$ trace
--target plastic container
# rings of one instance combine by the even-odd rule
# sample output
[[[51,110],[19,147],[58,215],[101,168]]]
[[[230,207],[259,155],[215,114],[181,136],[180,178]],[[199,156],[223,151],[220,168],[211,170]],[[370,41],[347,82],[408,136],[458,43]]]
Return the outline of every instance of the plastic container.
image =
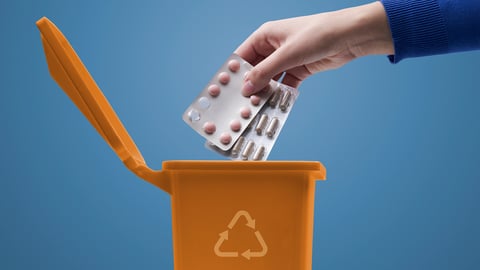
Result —
[[[172,200],[172,215],[174,255],[174,266],[176,270],[208,269],[212,270],[263,269],[293,269],[298,270],[311,269],[315,181],[325,179],[325,169],[320,162],[280,161],[164,161],[162,171],[152,170],[147,166],[140,152],[99,88],[63,35],[46,17],[36,22],[39,27],[50,72],[52,76],[131,171],[141,178],[169,193]]]
[[[262,269],[311,269],[315,180],[324,178],[324,168],[317,162],[239,162],[177,161],[163,162],[163,170],[171,184],[173,223],[174,263],[176,269],[247,269],[251,270]]]

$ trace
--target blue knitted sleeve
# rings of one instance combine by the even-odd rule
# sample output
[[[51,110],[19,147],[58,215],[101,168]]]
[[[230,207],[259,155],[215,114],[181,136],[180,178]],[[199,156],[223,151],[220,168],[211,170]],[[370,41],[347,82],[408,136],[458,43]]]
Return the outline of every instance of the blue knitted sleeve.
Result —
[[[390,27],[394,44],[395,54],[388,57],[392,63],[397,63],[401,60],[406,58],[480,49],[480,0],[381,0],[385,9]]]

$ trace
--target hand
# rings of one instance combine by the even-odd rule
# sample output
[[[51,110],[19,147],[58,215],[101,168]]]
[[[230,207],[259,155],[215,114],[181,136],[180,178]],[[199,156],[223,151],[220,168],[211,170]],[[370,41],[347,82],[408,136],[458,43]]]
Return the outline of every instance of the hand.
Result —
[[[383,5],[379,1],[364,5],[332,12],[268,22],[264,24],[242,43],[234,52],[255,66],[245,78],[245,82],[242,93],[247,96],[259,91],[266,86],[271,79],[279,79],[281,75],[285,73],[282,83],[296,88],[309,76],[318,72],[337,68],[358,57],[373,54],[394,54],[392,37]]]

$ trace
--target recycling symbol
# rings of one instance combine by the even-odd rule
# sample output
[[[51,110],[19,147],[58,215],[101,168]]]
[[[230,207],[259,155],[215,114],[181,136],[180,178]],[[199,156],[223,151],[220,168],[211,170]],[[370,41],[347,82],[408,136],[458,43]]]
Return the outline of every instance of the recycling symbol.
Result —
[[[251,258],[262,257],[267,254],[268,248],[260,232],[255,229],[255,221],[246,210],[239,210],[234,216],[228,225],[228,229],[225,231],[219,234],[219,238],[214,246],[214,250],[215,254],[219,257],[237,257],[242,256],[249,261]],[[256,238],[262,249],[260,250],[254,250],[248,249],[240,254],[240,252],[236,251],[222,251],[221,248],[225,241],[227,241],[229,237],[229,232],[236,224],[243,215],[247,221],[246,226],[254,230],[254,234]]]

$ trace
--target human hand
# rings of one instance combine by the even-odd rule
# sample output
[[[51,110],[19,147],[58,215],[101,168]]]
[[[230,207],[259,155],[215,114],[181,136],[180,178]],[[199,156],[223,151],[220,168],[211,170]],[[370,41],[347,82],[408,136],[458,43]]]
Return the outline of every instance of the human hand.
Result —
[[[318,72],[337,68],[358,57],[374,54],[394,54],[392,37],[383,5],[379,1],[361,6],[313,15],[268,22],[264,24],[246,39],[234,52],[252,64],[254,68],[246,75],[242,93],[247,96],[259,91],[266,86],[271,79],[279,79],[284,72],[283,83],[296,88],[309,76]]]

